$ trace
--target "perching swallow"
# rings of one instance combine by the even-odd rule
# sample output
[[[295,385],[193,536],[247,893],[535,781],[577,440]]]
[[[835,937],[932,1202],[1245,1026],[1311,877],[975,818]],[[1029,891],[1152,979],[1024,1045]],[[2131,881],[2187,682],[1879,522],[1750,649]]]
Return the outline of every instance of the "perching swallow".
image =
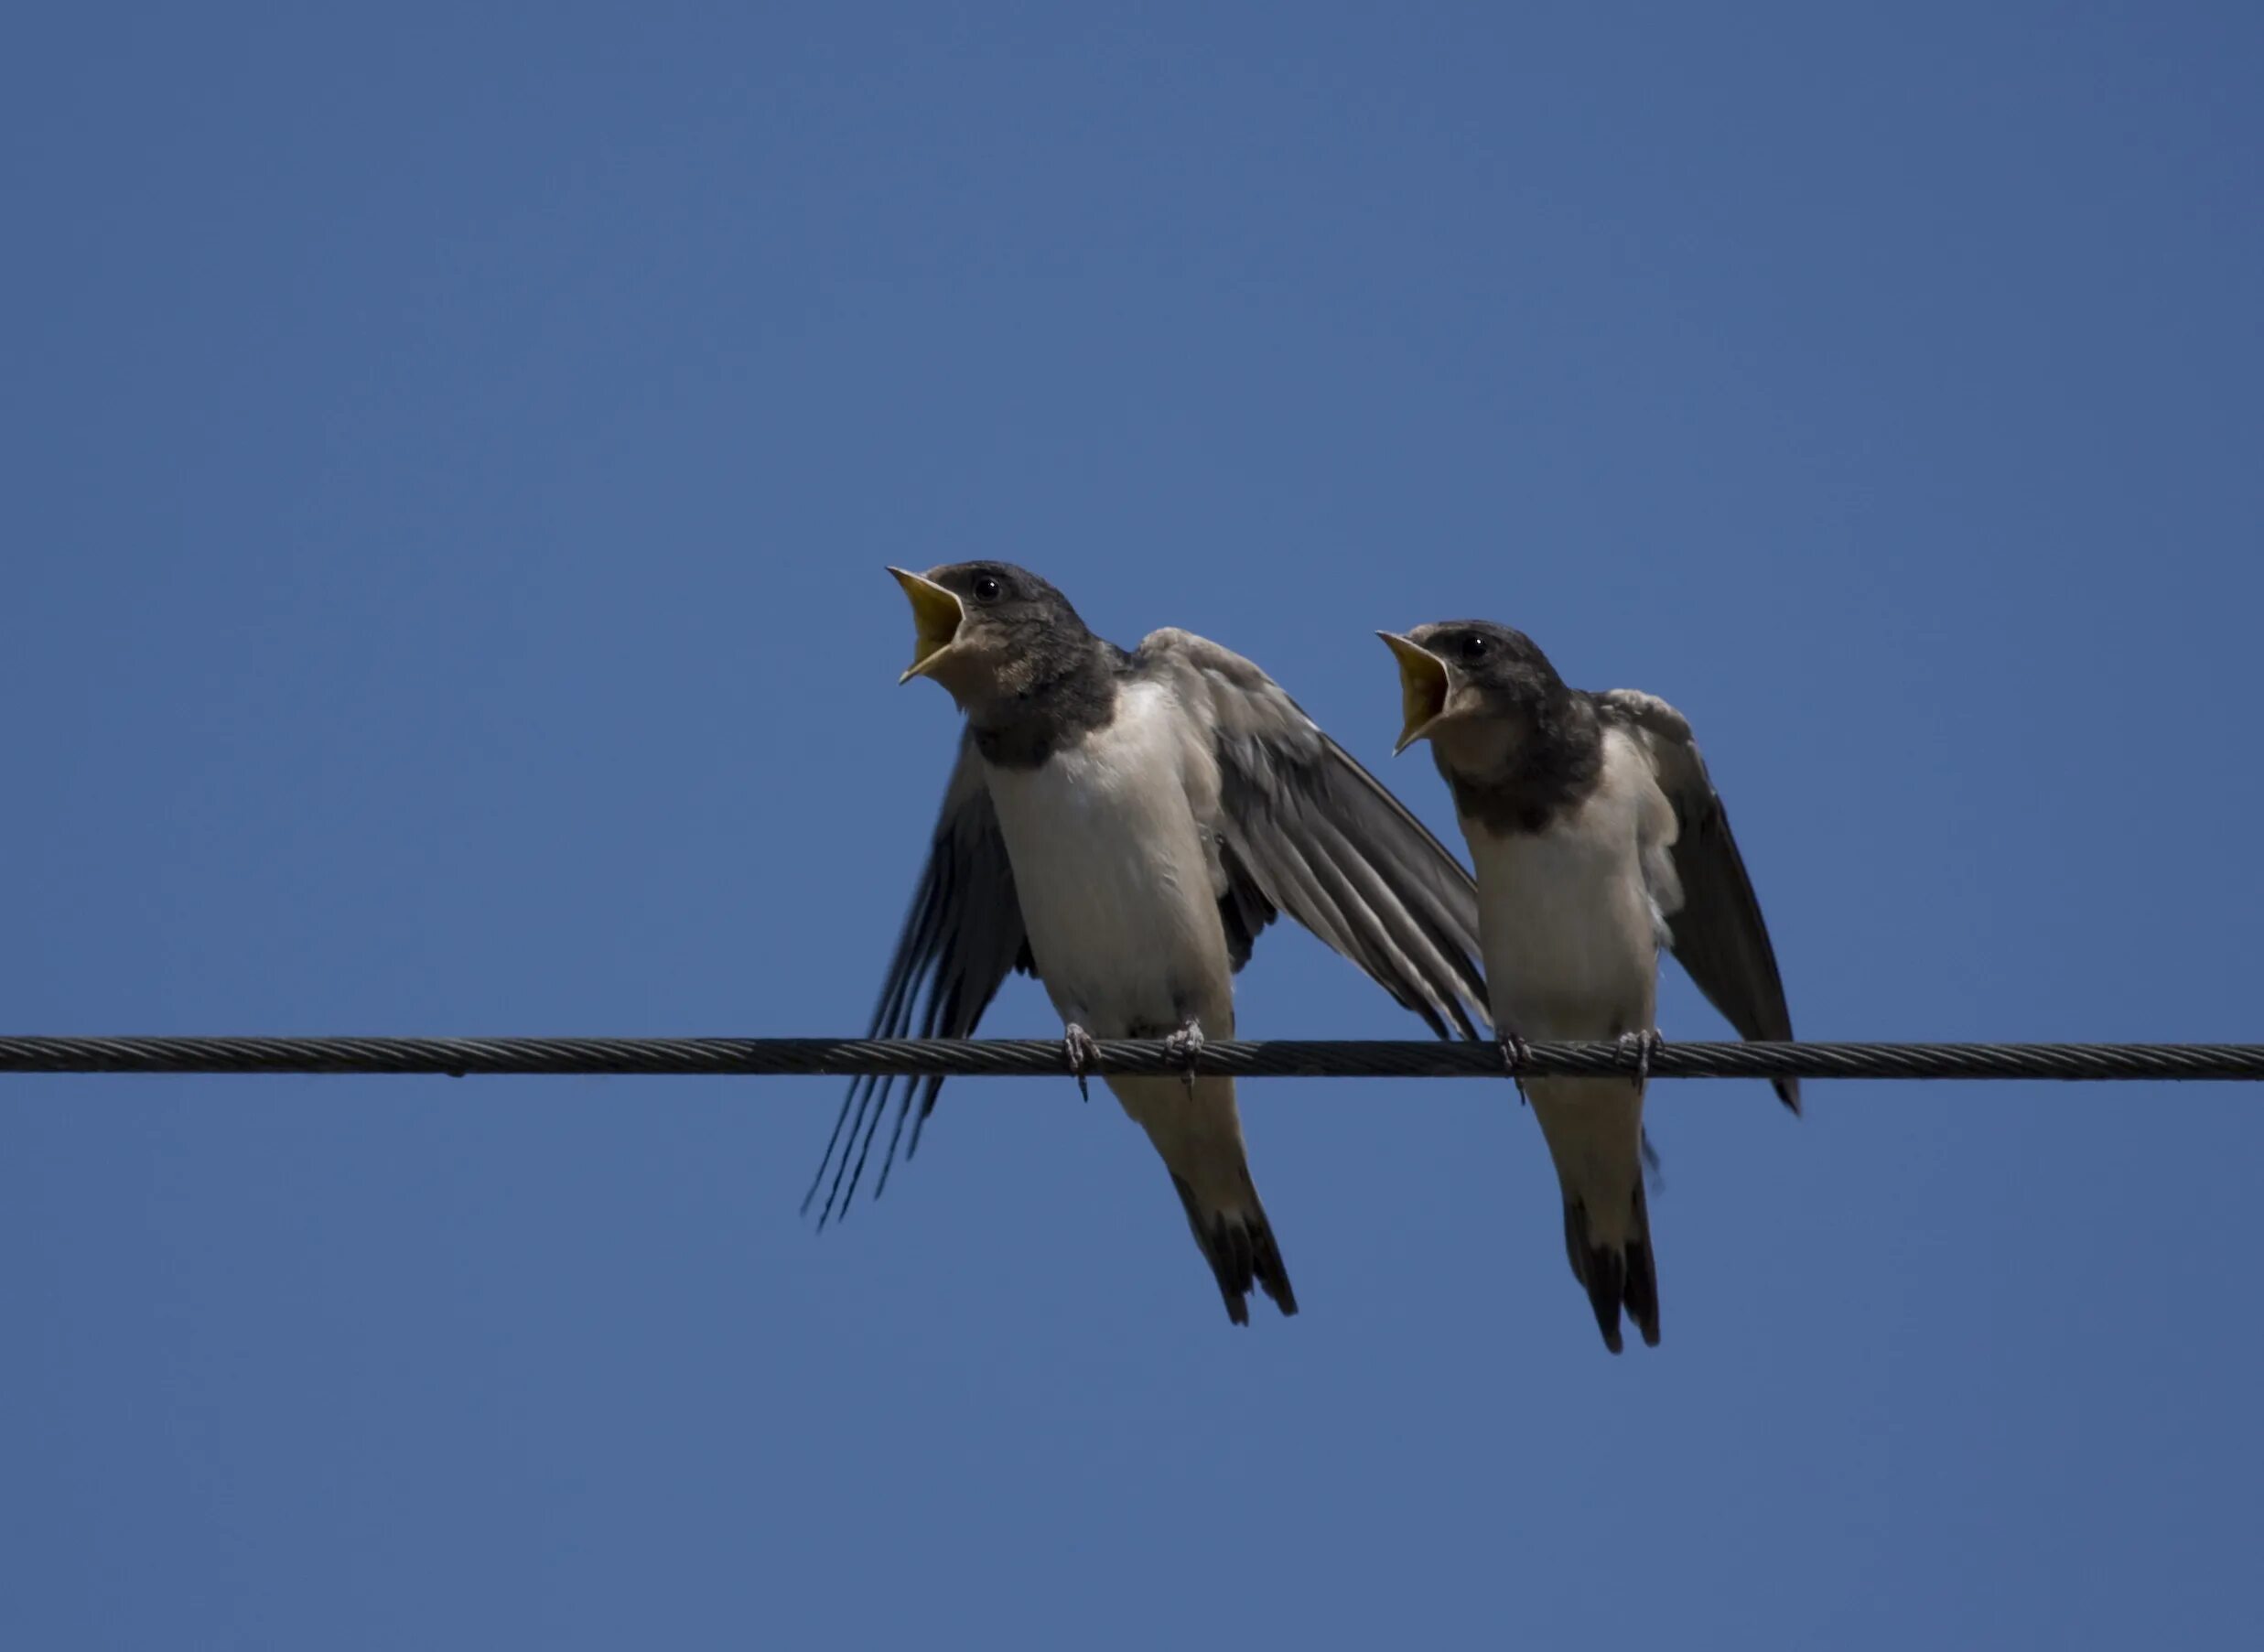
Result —
[[[872,1036],[968,1037],[1010,970],[1035,974],[1064,1022],[1064,1060],[1083,1088],[1096,1039],[1170,1039],[1189,1064],[1181,1076],[1107,1076],[1105,1083],[1162,1157],[1234,1323],[1246,1324],[1253,1283],[1291,1315],[1297,1300],[1247,1165],[1232,1078],[1191,1072],[1202,1039],[1234,1036],[1233,977],[1277,912],[1288,912],[1443,1035],[1478,1036],[1484,1019],[1475,883],[1447,849],[1250,661],[1183,631],[1156,631],[1131,654],[1094,634],[1052,585],[1012,565],[984,560],[913,573],[889,568],[912,604],[917,646],[902,680],[929,676],[949,690],[967,719],[929,856],[872,1021]],[[854,1194],[893,1081],[853,1083],[818,1174],[835,1165],[821,1222]],[[884,1184],[917,1086],[922,1124],[935,1104],[941,1077],[904,1091],[875,1193]]]
[[[1611,1352],[1622,1351],[1622,1305],[1650,1345],[1659,1342],[1659,1304],[1643,1173],[1642,1109],[1648,1058],[1659,1041],[1654,1023],[1659,953],[1670,948],[1713,1006],[1748,1040],[1790,1040],[1792,1028],[1777,963],[1751,882],[1687,720],[1665,701],[1632,689],[1593,693],[1569,688],[1527,636],[1494,623],[1453,621],[1383,637],[1400,664],[1405,727],[1395,751],[1427,738],[1451,793],[1477,875],[1490,1007],[1514,1074],[1528,1041],[1621,1041],[1635,1046],[1641,1064],[1634,1079],[1523,1079],[1562,1182],[1568,1256]],[[1797,1080],[1774,1084],[1785,1107],[1799,1112]]]

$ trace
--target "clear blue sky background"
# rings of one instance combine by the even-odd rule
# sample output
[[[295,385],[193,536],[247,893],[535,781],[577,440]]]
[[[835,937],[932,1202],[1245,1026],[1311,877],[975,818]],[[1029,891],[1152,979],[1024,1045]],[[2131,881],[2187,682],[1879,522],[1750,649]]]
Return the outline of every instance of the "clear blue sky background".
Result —
[[[1657,690],[1696,719],[1758,883],[1807,1037],[2255,1039],[2264,419],[2263,12],[2247,5],[1066,8],[1059,6],[81,7],[16,18],[1,58],[0,487],[0,1025],[33,1031],[837,1033],[863,1026],[955,737],[945,696],[894,686],[910,633],[882,566],[999,554],[1044,570],[1116,639],[1182,623],[1256,657],[1357,753],[1384,767],[1397,700],[1374,628],[1477,612],[1527,627],[1577,683]],[[821,1238],[794,1209],[835,1111],[830,1082],[0,1079],[0,1643],[27,1648],[888,1644],[1342,1646],[1593,1636],[1673,1647],[2228,1643],[2251,1628],[2264,1350],[2252,1215],[2264,1096],[2222,1088],[1820,1085],[1796,1124],[1756,1085],[1661,1085],[1663,1348],[1609,1359],[1564,1267],[1553,1178],[1505,1085],[1265,1083],[1244,1095],[1255,1160],[1307,1312],[1232,1332],[1137,1132],[1062,1082],[954,1085],[910,1172]],[[1243,981],[1249,1034],[1401,1036],[1417,1026],[1301,932],[1275,931]],[[1384,772],[1442,830],[1445,797],[1420,757]],[[988,1030],[1051,1031],[1041,994],[1018,980]],[[1662,1010],[1670,1037],[1719,1031],[1678,975]]]

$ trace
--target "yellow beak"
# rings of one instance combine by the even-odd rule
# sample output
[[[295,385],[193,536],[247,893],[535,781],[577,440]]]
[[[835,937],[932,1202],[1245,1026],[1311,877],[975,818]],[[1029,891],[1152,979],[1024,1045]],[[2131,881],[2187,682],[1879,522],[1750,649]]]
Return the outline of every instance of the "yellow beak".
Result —
[[[1444,712],[1451,685],[1447,664],[1437,657],[1403,636],[1380,631],[1377,634],[1397,659],[1401,680],[1403,708],[1403,729],[1393,750],[1395,757],[1425,735]]]
[[[899,581],[913,610],[916,636],[913,660],[900,677],[900,685],[933,671],[954,642],[965,612],[959,597],[945,588],[906,569],[890,567],[886,570]]]

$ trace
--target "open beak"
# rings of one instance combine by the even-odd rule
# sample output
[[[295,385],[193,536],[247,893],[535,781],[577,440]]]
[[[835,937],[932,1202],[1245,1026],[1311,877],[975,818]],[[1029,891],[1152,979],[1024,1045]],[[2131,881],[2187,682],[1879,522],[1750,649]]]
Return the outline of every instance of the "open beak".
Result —
[[[1400,670],[1403,707],[1403,729],[1392,753],[1396,757],[1418,740],[1424,737],[1443,715],[1451,686],[1449,667],[1444,662],[1403,636],[1380,631],[1377,635],[1392,650]]]
[[[892,566],[886,570],[899,581],[913,610],[916,638],[912,662],[900,676],[900,685],[932,672],[955,641],[965,612],[960,599],[950,590],[917,574]]]

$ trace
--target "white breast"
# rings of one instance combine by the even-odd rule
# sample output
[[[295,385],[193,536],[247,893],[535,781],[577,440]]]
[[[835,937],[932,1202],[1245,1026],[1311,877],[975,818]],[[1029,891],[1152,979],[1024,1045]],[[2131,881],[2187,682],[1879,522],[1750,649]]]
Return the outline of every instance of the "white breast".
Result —
[[[1644,857],[1661,866],[1676,832],[1674,815],[1640,750],[1615,731],[1607,731],[1600,784],[1579,808],[1563,813],[1540,832],[1496,837],[1474,819],[1462,822],[1480,891],[1481,926],[1490,998],[1496,1019],[1529,1040],[1604,1039],[1653,1026],[1657,962],[1663,926],[1659,900],[1678,898],[1645,881]]]
[[[1135,684],[1124,689],[1110,726],[1052,755],[1036,770],[989,769],[987,777],[1039,972],[1058,1011],[1100,1038],[1173,1028],[1189,1013],[1200,1016],[1213,1037],[1231,1033],[1231,975],[1208,862],[1189,796],[1187,764],[1195,760],[1176,703],[1160,685]]]

